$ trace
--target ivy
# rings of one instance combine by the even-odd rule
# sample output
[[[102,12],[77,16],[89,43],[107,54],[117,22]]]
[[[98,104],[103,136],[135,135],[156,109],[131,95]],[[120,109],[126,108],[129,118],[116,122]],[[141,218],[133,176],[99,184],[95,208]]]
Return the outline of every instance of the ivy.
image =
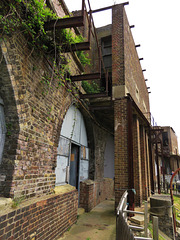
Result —
[[[47,48],[49,47],[45,44],[49,41],[48,36],[44,29],[44,23],[48,20],[53,19],[57,19],[57,17],[46,5],[43,0],[15,0],[11,1],[3,1],[0,6],[0,22],[1,38],[5,34],[10,34],[14,32],[18,29],[24,34],[27,39],[28,37],[28,43],[34,46],[38,46],[43,48]]]
[[[70,85],[71,81],[68,75],[70,71],[68,67],[68,61],[63,55],[63,54],[68,46],[69,48],[71,44],[74,44],[85,41],[81,35],[77,35],[69,29],[55,30],[49,31],[45,31],[44,26],[47,21],[52,20],[56,20],[60,18],[47,6],[44,0],[0,0],[0,40],[7,35],[17,34],[20,31],[24,35],[27,42],[29,46],[33,49],[41,50],[46,54],[54,54],[53,60],[53,71],[52,76],[43,76],[41,81],[44,85],[44,90],[41,94],[46,95],[51,87],[52,78],[55,72],[58,85],[57,89],[61,86],[68,86],[68,91],[74,93],[74,95],[77,95],[76,91],[76,87]],[[91,65],[91,63],[88,54],[78,50],[77,55],[80,61],[83,66]],[[85,89],[92,89],[89,91],[97,91],[97,87],[94,82],[93,86],[88,86],[88,83],[84,83]],[[66,18],[71,16],[65,16]]]
[[[89,81],[83,81],[82,84],[82,86],[86,92],[87,93],[101,93],[99,92],[103,91],[103,89],[99,87],[99,85],[94,81],[92,81],[92,83],[87,82]]]

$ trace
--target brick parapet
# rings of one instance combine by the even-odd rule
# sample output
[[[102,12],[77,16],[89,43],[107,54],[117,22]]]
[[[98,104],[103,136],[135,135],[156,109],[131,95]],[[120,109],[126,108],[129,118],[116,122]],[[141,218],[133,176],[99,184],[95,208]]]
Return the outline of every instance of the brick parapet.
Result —
[[[78,194],[76,190],[59,195],[53,195],[40,200],[29,204],[26,202],[24,207],[19,207],[14,210],[8,211],[8,213],[3,214],[3,216],[1,212],[0,219],[0,239],[12,240],[10,239],[19,240],[23,239],[28,240],[32,239],[43,240],[54,240],[61,236],[65,231],[75,223],[77,219],[78,199]]]
[[[113,197],[114,197],[114,182],[113,180],[108,178],[106,178],[99,180],[95,181],[87,180],[80,183],[80,207],[84,208],[86,212],[89,212],[90,211],[97,205],[101,202],[109,198],[109,199]]]

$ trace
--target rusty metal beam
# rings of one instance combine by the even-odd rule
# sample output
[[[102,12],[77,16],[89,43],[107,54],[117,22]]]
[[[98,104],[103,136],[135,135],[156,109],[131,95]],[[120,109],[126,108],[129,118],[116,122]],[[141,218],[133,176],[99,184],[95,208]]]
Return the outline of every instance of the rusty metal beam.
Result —
[[[66,28],[77,27],[84,26],[84,16],[75,16],[77,17],[61,18],[63,19],[53,20],[49,21],[45,23],[44,27],[45,31],[52,30],[55,28],[58,29],[62,29]]]
[[[89,108],[94,111],[101,110],[108,110],[113,108],[112,104],[111,106],[90,106]]]
[[[106,7],[94,10],[90,11],[93,13],[96,13],[102,11],[108,10],[113,8],[113,7],[117,5],[112,5],[107,7]],[[125,2],[121,4],[117,4],[120,5],[124,5],[122,6],[126,5],[129,5],[129,2]]]
[[[109,97],[108,96],[106,93],[95,93],[93,94],[80,94],[80,98],[83,99],[97,98]]]
[[[69,52],[73,51],[71,52],[77,51],[90,50],[90,42],[80,42],[82,43],[78,43],[72,44],[67,47],[66,48],[65,50],[64,48],[64,52]]]
[[[101,78],[100,73],[94,73],[90,74],[86,74],[73,76],[70,77],[72,82],[77,81],[91,80],[100,79]]]

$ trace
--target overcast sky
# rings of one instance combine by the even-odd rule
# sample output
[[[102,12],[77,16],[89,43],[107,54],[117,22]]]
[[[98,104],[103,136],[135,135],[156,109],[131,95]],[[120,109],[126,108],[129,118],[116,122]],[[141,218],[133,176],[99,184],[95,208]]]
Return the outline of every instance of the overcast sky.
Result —
[[[129,5],[125,6],[130,25],[136,25],[132,30],[135,44],[141,44],[141,47],[137,48],[139,57],[143,57],[145,59],[141,61],[142,69],[147,69],[144,73],[145,78],[148,79],[147,86],[150,87],[150,106],[152,115],[159,126],[171,126],[178,137],[179,145],[180,147],[180,119],[179,108],[180,86],[180,60],[179,62],[180,54],[180,0],[129,0]],[[111,23],[111,10],[102,12],[101,14],[93,14],[96,27],[106,25]],[[127,1],[117,0],[90,0],[92,10],[99,8],[121,3]],[[70,11],[81,9],[81,4],[82,0],[65,0],[65,2]]]

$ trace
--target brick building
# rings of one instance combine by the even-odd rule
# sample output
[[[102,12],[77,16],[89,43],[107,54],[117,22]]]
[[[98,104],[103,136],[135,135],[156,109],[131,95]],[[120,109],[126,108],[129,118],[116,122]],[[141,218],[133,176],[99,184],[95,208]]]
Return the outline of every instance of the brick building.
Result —
[[[174,171],[179,168],[180,164],[180,158],[178,148],[178,143],[176,134],[173,128],[168,126],[164,127],[153,127],[152,130],[152,141],[154,152],[153,156],[155,168],[155,173],[154,178],[159,192],[165,187],[168,182],[169,185],[171,177]],[[179,175],[176,175],[174,179],[174,181],[180,180],[179,179]]]
[[[151,154],[149,113],[150,112],[148,91],[141,66],[125,11],[124,4],[112,5],[112,24],[98,29],[92,28],[91,24],[83,26],[85,43],[72,45],[64,54],[63,63],[58,59],[60,73],[61,65],[69,65],[65,76],[59,75],[53,65],[52,56],[33,49],[27,45],[27,40],[20,31],[1,38],[0,113],[0,197],[13,199],[12,205],[18,207],[14,210],[7,204],[1,212],[0,239],[55,239],[62,234],[76,221],[78,205],[89,211],[100,202],[109,197],[113,196],[115,189],[115,201],[117,205],[124,190],[129,189],[129,201],[132,208],[136,205],[140,206],[143,200],[147,200],[153,187],[153,165]],[[61,28],[73,26],[72,30],[73,34],[77,34],[83,29],[78,29],[75,25],[82,26],[81,17],[85,15],[83,10],[78,18],[78,13],[67,19],[57,21]],[[91,39],[91,50],[89,54],[92,60],[92,66],[86,69],[86,73],[82,74],[84,70],[75,50],[84,50],[90,48],[89,36]],[[63,0],[48,1],[49,5],[60,18],[70,14]],[[96,93],[86,93],[82,86],[85,80],[94,80],[96,86],[103,90]],[[54,28],[54,23],[49,22],[46,29]],[[136,196],[131,190],[136,189]],[[71,82],[67,79],[70,74]]]

